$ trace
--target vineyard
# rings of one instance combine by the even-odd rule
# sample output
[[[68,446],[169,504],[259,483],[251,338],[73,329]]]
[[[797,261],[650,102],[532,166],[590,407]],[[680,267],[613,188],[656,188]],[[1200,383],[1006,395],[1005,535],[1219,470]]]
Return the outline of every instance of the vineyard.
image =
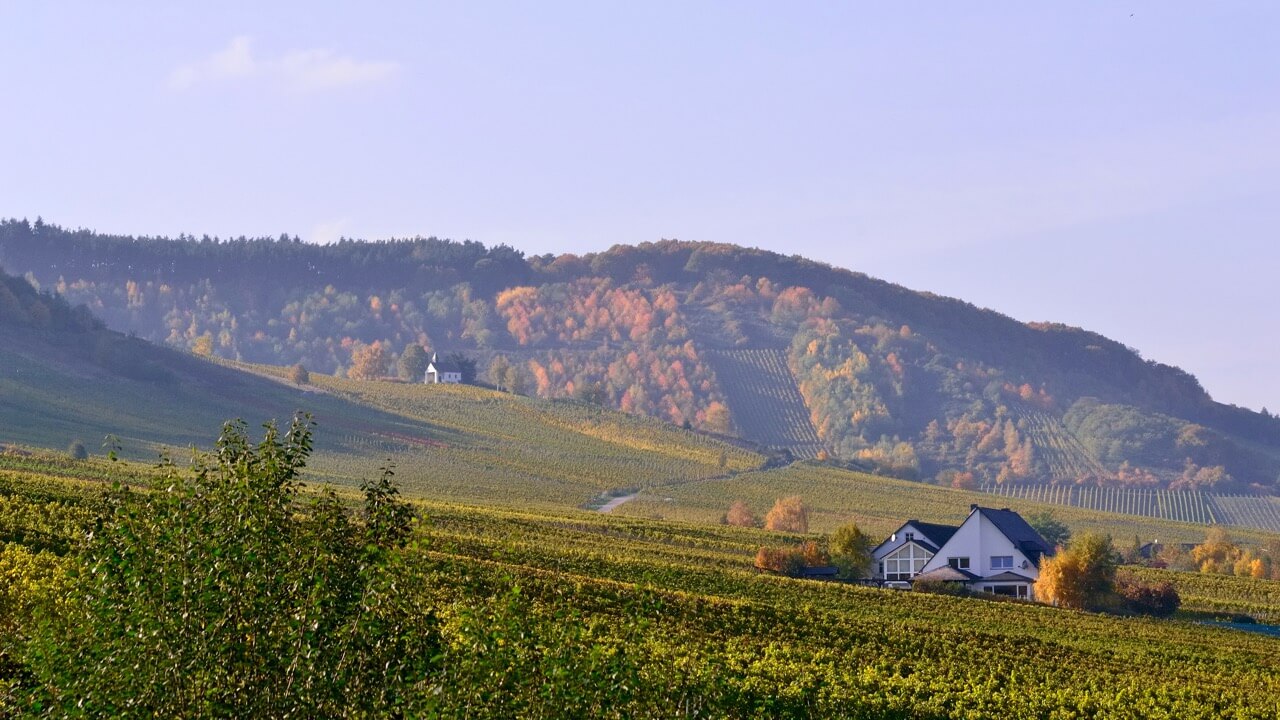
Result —
[[[992,484],[983,486],[981,491],[1009,498],[1027,500],[1040,503],[1199,524],[1219,524],[1280,533],[1280,498],[1255,495],[1230,495],[1193,491],[1064,485],[1007,483],[1002,485]]]
[[[734,423],[742,437],[768,447],[789,450],[796,458],[811,459],[824,447],[817,435],[806,406],[787,363],[784,351],[772,349],[753,349],[749,350],[709,350],[704,353],[713,366],[722,389],[728,398]]]
[[[761,575],[751,567],[755,547],[801,539],[755,529],[665,522],[563,510],[485,508],[424,500],[416,540],[405,553],[397,599],[416,609],[420,633],[439,633],[442,664],[422,687],[400,696],[410,709],[421,701],[446,716],[769,717],[1093,717],[1264,718],[1280,712],[1280,647],[1271,638],[1182,621],[1117,618],[1021,603],[947,597]],[[63,545],[40,545],[46,538],[71,537],[88,522],[73,463],[45,476],[34,461],[21,471],[11,470],[0,497],[0,533],[18,545],[0,546],[0,568],[18,583],[0,587],[0,601],[24,601],[23,587],[49,593],[60,586],[22,574],[73,562]],[[1194,610],[1253,613],[1260,619],[1273,618],[1280,603],[1280,583],[1137,569],[1144,579],[1175,581]],[[853,484],[868,478],[817,467],[792,470]],[[959,493],[935,487],[935,504],[920,504],[929,513],[942,512]],[[0,644],[13,645],[12,626],[0,622]],[[83,480],[96,481],[102,469],[88,463]]]
[[[1088,486],[1008,483],[1003,485],[991,484],[982,486],[982,491],[1008,498],[1022,499],[1046,504],[1063,505],[1105,512],[1133,515],[1200,524],[1210,524],[1222,522],[1215,513],[1213,499],[1209,494],[1196,491],[1172,491],[1161,489],[1142,489]]]
[[[1111,473],[1095,459],[1058,418],[1039,410],[1020,409],[1017,413],[1018,418],[1025,421],[1027,432],[1035,448],[1038,458],[1045,463],[1050,478],[1071,481],[1087,476],[1108,477]]]
[[[1274,532],[1280,532],[1280,498],[1273,496],[1211,494],[1210,498],[1214,508],[1214,513],[1217,521],[1225,525],[1265,529]]]
[[[343,436],[342,444],[361,451],[353,454],[318,452],[313,466],[321,479],[352,485],[369,476],[383,458],[391,459],[406,493],[420,497],[446,498],[488,503],[536,503],[570,506],[581,505],[608,491],[648,487],[751,469],[763,463],[761,455],[649,418],[624,414],[579,402],[541,400],[465,386],[406,384],[346,380],[313,374],[313,382],[328,393],[357,405],[390,413],[423,430],[393,432],[375,428]]]
[[[882,477],[811,463],[796,463],[789,467],[737,474],[731,478],[703,480],[645,491],[616,511],[629,515],[697,523],[718,523],[731,503],[741,499],[760,517],[778,498],[799,494],[808,508],[811,529],[824,533],[851,519],[872,536],[884,537],[909,517],[931,522],[958,523],[965,517],[971,504],[1008,507],[1023,513],[1050,511],[1076,532],[1096,531],[1127,539],[1135,534],[1175,542],[1198,542],[1204,539],[1208,519],[1197,522],[1170,517],[1133,515],[1091,507],[1058,503],[1068,490],[1060,488],[1054,496],[1047,490],[1036,496],[997,496],[979,491],[968,491]],[[1231,533],[1246,542],[1260,544],[1264,537],[1261,530],[1242,528]],[[1172,493],[1168,503],[1190,503],[1190,495]],[[1181,517],[1195,517],[1189,508]],[[1116,508],[1127,507],[1117,499]]]

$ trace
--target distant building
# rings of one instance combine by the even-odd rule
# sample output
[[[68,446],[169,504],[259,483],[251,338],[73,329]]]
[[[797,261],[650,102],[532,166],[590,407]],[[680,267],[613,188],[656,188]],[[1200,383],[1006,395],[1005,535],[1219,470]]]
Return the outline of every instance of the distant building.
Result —
[[[447,360],[438,359],[437,354],[433,353],[425,374],[424,382],[428,384],[438,384],[442,383],[457,384],[462,382],[462,369],[457,363]]]
[[[1042,557],[1053,555],[1054,549],[1017,513],[1008,509],[993,509],[972,505],[969,515],[961,525],[954,527],[910,520],[873,551],[877,578],[894,587],[907,587],[918,580],[960,583],[973,590],[1014,597],[1032,599]]]
[[[1165,549],[1167,545],[1156,540],[1141,545],[1138,552],[1140,557],[1144,559],[1156,559]],[[1177,548],[1179,552],[1190,552],[1199,546],[1195,543],[1174,543],[1172,546]]]

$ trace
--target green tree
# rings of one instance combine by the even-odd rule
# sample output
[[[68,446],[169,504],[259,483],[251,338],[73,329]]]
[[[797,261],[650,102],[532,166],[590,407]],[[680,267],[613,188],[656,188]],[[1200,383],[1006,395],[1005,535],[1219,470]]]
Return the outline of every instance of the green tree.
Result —
[[[67,452],[72,459],[79,460],[88,460],[89,454],[82,440],[76,439],[69,444]]]
[[[70,595],[36,622],[23,658],[33,680],[27,700],[56,715],[206,717],[328,717],[386,712],[400,703],[413,684],[426,677],[439,646],[432,619],[404,605],[401,589],[407,582],[400,548],[408,536],[409,510],[398,501],[389,471],[365,488],[364,518],[352,518],[332,491],[306,504],[300,501],[301,473],[313,445],[309,421],[297,417],[283,438],[271,423],[259,445],[250,444],[243,423],[227,423],[211,454],[197,454],[188,473],[167,461],[149,492],[114,488],[81,559]]]
[[[873,542],[854,522],[849,522],[836,529],[829,538],[828,547],[833,563],[840,569],[841,577],[852,578],[866,577],[871,569]]]
[[[1071,537],[1071,531],[1066,525],[1055,517],[1051,511],[1045,510],[1026,515],[1025,518],[1028,524],[1039,533],[1044,540],[1052,547],[1060,547],[1066,545]]]
[[[410,382],[424,382],[426,370],[430,360],[422,346],[416,343],[408,343],[397,361],[398,376],[403,380]]]

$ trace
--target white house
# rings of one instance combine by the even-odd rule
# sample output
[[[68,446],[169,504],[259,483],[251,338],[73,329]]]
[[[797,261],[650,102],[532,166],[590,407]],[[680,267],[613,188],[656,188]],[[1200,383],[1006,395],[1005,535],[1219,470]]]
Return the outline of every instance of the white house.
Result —
[[[922,572],[926,564],[951,537],[958,527],[931,523],[924,523],[914,519],[908,521],[872,551],[876,570],[875,577],[893,587],[908,588],[915,576]]]
[[[900,587],[918,580],[932,580],[961,583],[974,590],[1015,597],[1033,599],[1041,558],[1053,554],[1054,550],[1020,515],[1008,509],[993,509],[972,505],[967,519],[957,527],[909,521],[872,552],[876,561],[877,577],[888,585]]]
[[[458,364],[448,360],[439,360],[435,352],[433,353],[425,374],[424,382],[428,384],[436,384],[445,383],[456,384],[462,382],[462,372]]]

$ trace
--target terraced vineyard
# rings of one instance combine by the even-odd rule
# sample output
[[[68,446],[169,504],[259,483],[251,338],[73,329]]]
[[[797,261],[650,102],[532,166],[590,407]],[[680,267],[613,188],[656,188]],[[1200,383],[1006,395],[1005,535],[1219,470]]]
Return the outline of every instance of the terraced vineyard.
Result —
[[[1023,499],[1048,504],[1063,505],[1099,511],[1202,524],[1224,523],[1215,511],[1215,502],[1210,494],[1192,491],[1173,491],[1158,489],[1140,489],[1088,486],[1056,486],[1036,483],[1032,484],[990,484],[982,487],[981,491],[1009,498]],[[1276,529],[1263,526],[1255,526],[1259,529]]]
[[[1226,525],[1259,528],[1280,532],[1280,498],[1269,496],[1243,495],[1212,495],[1211,499],[1218,522]]]
[[[796,458],[813,459],[824,446],[818,437],[806,406],[787,363],[785,352],[777,349],[752,349],[748,350],[708,350],[703,353],[713,366],[722,389],[728,398],[734,422],[743,438],[774,448],[789,450]]]
[[[1022,409],[1015,412],[1019,418],[1026,421],[1026,427],[1039,458],[1047,464],[1051,478],[1071,481],[1090,475],[1101,477],[1110,476],[1110,472],[1093,457],[1059,419],[1041,411]]]
[[[1061,498],[1045,494],[1039,499],[1000,497],[978,491],[956,490],[935,485],[870,475],[804,461],[784,468],[739,473],[730,477],[701,480],[646,490],[613,512],[627,515],[717,525],[732,502],[742,500],[760,518],[778,498],[799,494],[809,510],[810,530],[827,533],[850,519],[875,538],[885,537],[909,517],[925,521],[958,524],[967,514],[971,504],[1010,508],[1024,514],[1050,511],[1076,532],[1094,531],[1129,539],[1135,534],[1170,542],[1203,542],[1207,521],[1193,522],[1105,511],[1053,502]],[[1262,530],[1238,528],[1230,534],[1246,544],[1261,545],[1269,536]],[[1172,500],[1191,501],[1189,496]],[[1195,517],[1188,510],[1183,517]]]

